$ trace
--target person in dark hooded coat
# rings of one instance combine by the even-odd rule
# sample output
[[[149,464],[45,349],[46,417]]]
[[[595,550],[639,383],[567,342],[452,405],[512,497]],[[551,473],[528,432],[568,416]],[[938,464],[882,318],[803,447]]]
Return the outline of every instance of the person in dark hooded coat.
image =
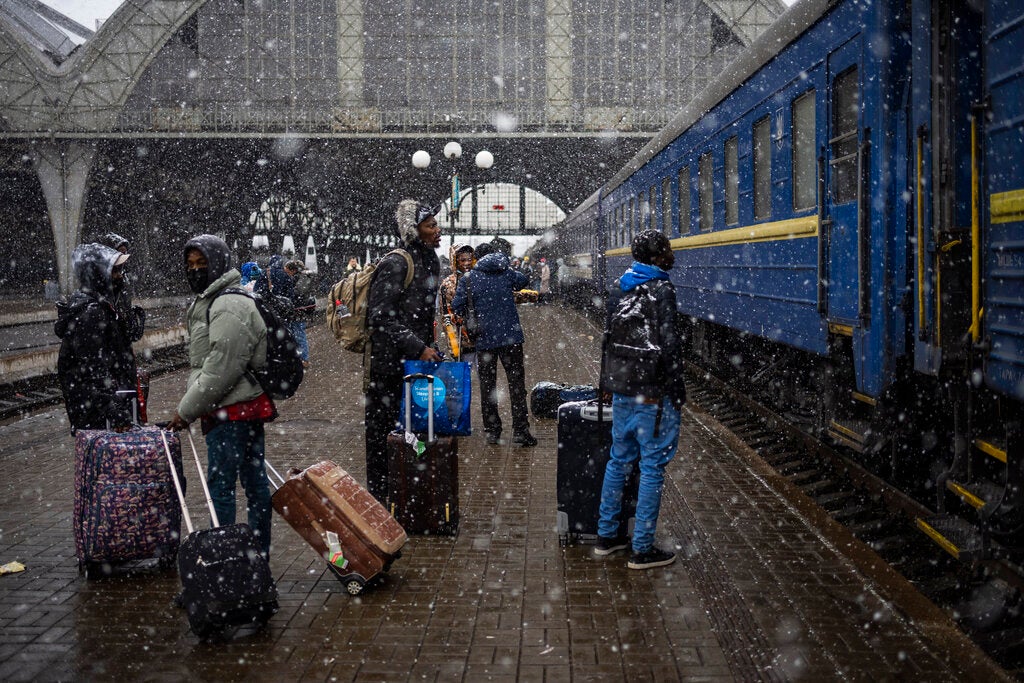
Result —
[[[118,391],[133,391],[136,385],[136,365],[130,342],[115,302],[123,284],[123,265],[130,257],[108,247],[93,243],[77,246],[72,255],[72,266],[81,286],[68,300],[57,304],[58,317],[54,327],[55,333],[62,341],[58,357],[57,372],[72,432],[82,429],[128,429],[132,419],[131,398],[117,395]]]
[[[498,360],[502,363],[508,382],[513,422],[513,444],[530,448],[538,443],[530,431],[525,383],[524,335],[513,294],[528,284],[527,276],[511,269],[509,256],[501,251],[494,251],[493,244],[485,243],[476,249],[477,265],[459,281],[451,308],[457,315],[466,316],[468,312],[468,298],[472,296],[479,327],[476,343],[481,406],[487,443],[496,444],[500,442],[502,422],[498,411],[496,389]]]
[[[132,343],[141,339],[145,331],[146,313],[144,309],[132,303],[133,296],[132,277],[130,273],[123,272],[123,285],[114,300],[125,333]],[[112,232],[104,235],[98,239],[99,243],[128,256],[130,244],[126,238]]]
[[[399,202],[396,218],[404,249],[412,259],[413,277],[408,287],[403,287],[409,266],[403,254],[390,253],[383,258],[376,271],[368,295],[367,322],[370,333],[368,380],[365,399],[367,489],[380,501],[385,502],[388,487],[387,434],[396,427],[402,393],[403,362],[407,359],[439,361],[443,358],[432,345],[435,304],[439,283],[440,263],[435,251],[440,243],[441,232],[435,217],[438,209],[412,199]]]

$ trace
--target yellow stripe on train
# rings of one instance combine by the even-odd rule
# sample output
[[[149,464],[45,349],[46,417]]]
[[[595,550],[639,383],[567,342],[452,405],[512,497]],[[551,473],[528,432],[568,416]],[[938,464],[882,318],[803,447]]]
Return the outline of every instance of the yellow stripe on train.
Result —
[[[992,224],[999,224],[1020,221],[1024,220],[1024,189],[990,194],[990,219]]]
[[[761,242],[808,238],[818,237],[818,215],[810,216],[696,235],[682,237],[671,240],[672,250],[682,250]],[[622,247],[606,251],[607,256],[629,255],[630,247]]]

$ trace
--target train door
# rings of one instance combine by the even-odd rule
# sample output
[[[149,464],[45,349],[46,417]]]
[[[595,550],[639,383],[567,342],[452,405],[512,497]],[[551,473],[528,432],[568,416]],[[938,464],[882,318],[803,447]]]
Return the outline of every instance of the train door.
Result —
[[[858,320],[860,297],[860,276],[858,258],[860,211],[859,201],[861,160],[860,148],[861,130],[860,39],[856,38],[830,54],[827,65],[827,126],[828,135],[825,204],[829,220],[822,228],[827,231],[828,257],[827,317],[829,322],[852,327]]]

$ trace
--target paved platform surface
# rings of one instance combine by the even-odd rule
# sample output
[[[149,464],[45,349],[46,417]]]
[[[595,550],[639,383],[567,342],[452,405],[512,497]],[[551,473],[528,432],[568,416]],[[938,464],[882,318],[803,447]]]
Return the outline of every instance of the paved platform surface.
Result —
[[[841,531],[813,526],[801,508],[776,491],[771,473],[711,419],[694,409],[685,410],[679,454],[669,467],[658,540],[679,550],[681,560],[667,569],[628,571],[623,555],[593,560],[586,545],[560,548],[555,530],[555,422],[532,420],[539,446],[528,449],[485,445],[482,435],[460,439],[462,525],[458,538],[413,537],[382,585],[351,598],[286,523],[274,516],[272,563],[282,606],[265,631],[227,644],[201,644],[190,634],[183,614],[169,605],[180,584],[174,572],[143,572],[88,582],[78,576],[71,529],[73,449],[61,406],[0,426],[0,564],[18,559],[28,571],[0,576],[0,681],[112,680],[125,681],[464,681],[999,680],[1003,673],[963,638],[954,625]],[[313,367],[297,396],[280,404],[281,418],[267,428],[267,456],[279,467],[304,466],[328,457],[363,479],[364,467],[360,357],[339,350],[321,325],[310,330]],[[598,333],[579,313],[558,307],[524,306],[528,384],[547,378],[587,384],[597,377]],[[167,418],[183,388],[184,371],[156,378],[151,388],[151,420]],[[203,509],[198,485],[188,495],[191,510]]]

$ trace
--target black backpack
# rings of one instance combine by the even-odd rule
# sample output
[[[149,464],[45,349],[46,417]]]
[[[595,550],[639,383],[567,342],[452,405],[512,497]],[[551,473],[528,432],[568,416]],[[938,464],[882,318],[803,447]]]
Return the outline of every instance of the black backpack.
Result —
[[[265,324],[267,332],[266,364],[262,368],[249,370],[266,393],[273,399],[287,399],[294,395],[304,376],[304,369],[301,358],[301,350],[287,323],[282,320],[263,300],[243,289],[226,288],[214,296],[210,306],[216,298],[224,294],[234,294],[248,297],[254,302],[259,313]],[[209,326],[209,306],[207,312],[207,325]]]

